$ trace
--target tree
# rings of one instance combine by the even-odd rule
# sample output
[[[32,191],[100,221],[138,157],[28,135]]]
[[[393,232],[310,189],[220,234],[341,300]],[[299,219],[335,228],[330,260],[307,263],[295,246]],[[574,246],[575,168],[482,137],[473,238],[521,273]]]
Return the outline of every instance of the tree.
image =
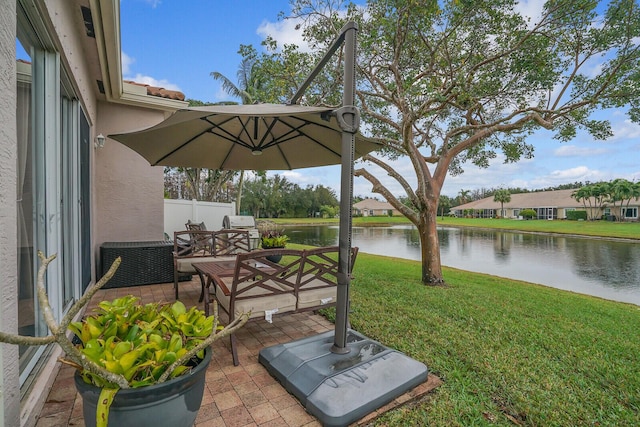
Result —
[[[451,198],[445,195],[441,195],[439,198],[439,201],[438,205],[440,213],[440,216],[443,217],[445,213],[445,211],[448,212],[452,206],[452,202]]]
[[[591,203],[590,199],[591,195],[590,190],[591,189],[586,186],[580,188],[573,192],[572,192],[571,196],[579,202],[582,202],[586,212],[587,208],[587,204],[586,206],[587,201],[589,201],[589,206],[591,211]]]
[[[611,200],[611,183],[605,182],[598,182],[600,183],[588,184],[578,189],[572,193],[572,197],[578,201],[582,201],[586,211],[587,202],[588,202],[590,214],[588,219],[593,220],[599,217],[597,214],[603,209],[608,199]]]
[[[222,88],[225,92],[234,97],[240,98],[243,104],[252,104],[260,100],[259,95],[262,85],[262,81],[261,74],[255,71],[256,54],[255,50],[251,46],[241,45],[239,52],[243,58],[239,66],[237,73],[237,77],[238,85],[234,84],[231,80],[222,74],[216,71],[209,73],[213,78],[222,82]],[[239,172],[239,178],[236,201],[236,214],[240,216],[241,210],[242,193],[244,180],[244,170]]]
[[[468,202],[469,200],[470,194],[470,190],[467,190],[461,189],[458,194],[458,198],[461,204],[464,204]]]
[[[236,171],[225,171],[202,168],[165,167],[164,174],[165,190],[165,194],[173,198],[193,199],[207,201],[223,201],[228,202],[229,198],[222,191],[236,176]],[[228,103],[209,103],[193,99],[187,99],[189,106],[201,106],[226,104]]]
[[[369,166],[355,170],[355,175],[366,178],[372,185],[372,191],[380,194],[416,226],[420,234],[423,284],[443,284],[436,222],[437,204],[446,176],[460,174],[467,162],[484,168],[501,153],[506,163],[533,157],[534,148],[526,139],[537,129],[553,130],[560,141],[569,141],[583,128],[596,138],[605,139],[612,134],[609,122],[591,118],[598,109],[627,107],[631,121],[640,122],[639,61],[640,11],[636,0],[614,0],[605,5],[595,1],[579,0],[549,0],[538,18],[530,20],[516,11],[513,0],[442,1],[388,0],[369,1],[362,9],[349,4],[345,13],[337,13],[343,3],[335,0],[296,0],[291,15],[304,20],[300,26],[309,45],[322,53],[347,20],[355,20],[359,24],[357,69],[359,78],[356,92],[366,131],[385,145],[385,149],[375,155],[364,156]],[[336,82],[340,82],[340,67],[330,62],[325,68],[327,74],[308,90],[304,102],[336,104]],[[392,177],[404,190],[412,204],[402,203],[377,177],[377,169]],[[415,173],[415,187],[386,160],[408,157]],[[281,51],[280,55],[281,71],[287,67]],[[265,58],[264,63],[273,67],[272,58]]]
[[[637,201],[640,199],[640,182],[633,182],[635,183],[631,183],[631,187],[629,193],[627,193],[625,209],[624,210],[624,214],[621,215],[622,219],[626,218],[627,214],[626,213],[629,208],[629,204],[631,201],[633,199]]]
[[[619,212],[620,214],[617,219],[619,221],[623,221],[625,216],[625,209],[623,209],[624,201],[627,200],[627,209],[628,207],[629,201],[633,198],[634,194],[634,185],[632,182],[625,179],[615,179],[610,183],[609,188],[609,200],[613,203],[614,211],[615,211],[616,202],[620,201],[620,207]]]
[[[511,201],[511,195],[509,191],[505,189],[498,189],[494,194],[494,202],[499,202],[501,205],[501,210],[500,217],[504,217],[505,216],[504,207],[504,203],[507,203]]]

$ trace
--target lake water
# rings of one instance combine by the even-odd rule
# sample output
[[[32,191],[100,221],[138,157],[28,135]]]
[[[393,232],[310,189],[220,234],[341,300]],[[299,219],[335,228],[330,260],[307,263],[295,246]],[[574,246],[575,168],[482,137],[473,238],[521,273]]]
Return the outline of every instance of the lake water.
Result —
[[[640,305],[640,242],[635,242],[575,237],[568,237],[467,228],[438,227],[442,264],[459,269],[490,274],[544,285],[612,300]],[[418,233],[415,227],[408,225],[386,227],[353,227],[352,244],[366,253],[420,260],[420,249]],[[292,242],[322,246],[338,244],[338,226],[302,226],[285,228]]]

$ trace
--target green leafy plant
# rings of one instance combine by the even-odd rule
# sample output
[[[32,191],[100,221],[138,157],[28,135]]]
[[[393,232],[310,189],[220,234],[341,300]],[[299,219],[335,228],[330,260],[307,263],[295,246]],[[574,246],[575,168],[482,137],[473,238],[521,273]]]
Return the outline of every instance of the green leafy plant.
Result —
[[[205,349],[214,342],[235,332],[247,322],[249,314],[244,313],[224,328],[217,324],[217,307],[214,303],[214,314],[206,317],[203,311],[194,307],[188,310],[180,301],[170,304],[153,303],[142,305],[137,298],[130,295],[113,300],[100,302],[95,312],[80,321],[72,321],[75,317],[91,299],[110,279],[116,271],[121,261],[118,257],[106,274],[73,305],[59,323],[53,316],[44,284],[44,277],[48,265],[57,255],[46,257],[39,250],[38,255],[41,262],[37,278],[38,302],[51,335],[44,337],[30,337],[0,332],[0,342],[22,345],[45,345],[56,342],[66,354],[62,362],[77,368],[85,382],[101,388],[99,403],[96,413],[96,426],[107,426],[109,409],[117,390],[142,387],[157,384],[186,373],[203,359]],[[69,331],[76,335],[81,342],[74,346]]]
[[[289,237],[279,230],[274,229],[272,230],[265,230],[261,232],[261,244],[262,248],[266,249],[275,248],[284,248],[289,240]]]
[[[80,352],[90,360],[111,372],[123,375],[132,388],[150,385],[167,378],[173,378],[182,374],[204,357],[204,351],[200,350],[192,357],[187,357],[194,348],[198,348],[213,331],[215,320],[213,316],[205,316],[203,312],[194,307],[187,310],[183,303],[177,300],[173,305],[153,303],[143,305],[139,303],[139,298],[130,295],[113,300],[100,302],[95,314],[88,317],[79,322],[72,322],[68,328],[81,340]],[[83,370],[81,375],[86,382],[105,388],[111,384],[99,375]],[[169,370],[176,361],[176,369]]]

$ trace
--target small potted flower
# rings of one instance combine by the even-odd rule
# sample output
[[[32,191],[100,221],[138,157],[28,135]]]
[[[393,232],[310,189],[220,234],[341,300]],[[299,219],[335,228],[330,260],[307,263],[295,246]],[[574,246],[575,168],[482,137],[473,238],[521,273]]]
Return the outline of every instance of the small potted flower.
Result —
[[[274,230],[266,230],[261,233],[261,248],[266,249],[285,248],[286,244],[289,240],[288,236],[282,233],[284,231]]]
[[[264,222],[260,228],[260,240],[262,249],[281,249],[285,248],[289,238],[284,232],[284,230],[280,230],[275,227],[275,224],[268,222]],[[279,262],[283,256],[278,254],[278,255],[269,256],[266,258],[273,262]]]

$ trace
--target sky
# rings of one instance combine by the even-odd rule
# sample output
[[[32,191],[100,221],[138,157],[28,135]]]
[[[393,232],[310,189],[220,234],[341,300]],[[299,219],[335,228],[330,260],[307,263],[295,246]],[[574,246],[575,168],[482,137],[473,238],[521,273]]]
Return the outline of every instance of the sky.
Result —
[[[120,0],[122,62],[124,79],[180,91],[188,98],[208,102],[233,100],[209,74],[215,70],[234,81],[241,58],[237,52],[241,44],[251,44],[260,50],[260,43],[268,34],[281,43],[303,43],[293,21],[278,19],[279,12],[290,12],[289,0]],[[623,178],[633,181],[640,181],[640,125],[632,124],[620,109],[600,112],[599,117],[611,120],[614,136],[606,141],[598,141],[581,132],[571,141],[563,143],[553,139],[550,131],[543,130],[530,137],[529,142],[535,146],[534,158],[504,165],[499,155],[486,169],[465,165],[463,175],[446,177],[442,193],[453,198],[462,190],[474,190],[516,187],[534,190],[576,182],[595,182]],[[338,197],[340,186],[340,166],[270,172],[286,176],[289,181],[304,187],[308,185],[322,185],[334,189]],[[363,178],[354,178],[354,196],[383,198],[371,192],[371,184]],[[390,163],[415,187],[415,174],[407,158]],[[392,179],[378,169],[370,169],[396,196],[403,196],[405,192]],[[542,0],[522,0],[518,7],[526,14],[533,16],[542,8]]]

